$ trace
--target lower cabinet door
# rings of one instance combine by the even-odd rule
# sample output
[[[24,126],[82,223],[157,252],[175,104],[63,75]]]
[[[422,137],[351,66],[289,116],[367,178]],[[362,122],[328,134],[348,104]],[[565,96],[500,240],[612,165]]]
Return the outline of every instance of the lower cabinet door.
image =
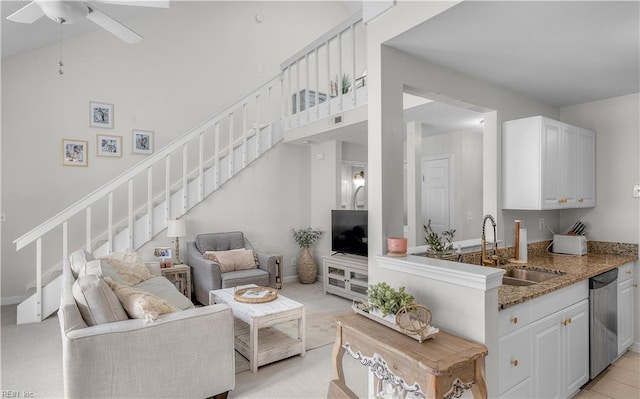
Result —
[[[560,398],[565,389],[561,389],[563,358],[562,360],[561,335],[562,310],[544,318],[532,324],[531,328],[532,342],[532,370],[531,374],[532,388],[532,397],[549,399],[554,398]]]
[[[582,385],[589,380],[589,317],[588,300],[584,300],[564,310],[563,320],[568,322],[562,329],[564,337],[563,343],[565,356],[565,390],[562,396],[568,398],[578,391]]]
[[[499,396],[502,399],[529,399],[532,397],[532,393],[531,378],[527,378],[508,391]]]
[[[510,390],[521,382],[529,377],[531,372],[531,332],[528,326],[517,331],[500,338],[499,341],[499,392],[502,393]]]
[[[618,284],[618,319],[617,323],[618,329],[618,343],[617,348],[618,356],[622,355],[631,345],[633,342],[633,320],[634,316],[633,311],[633,292],[632,288],[634,280],[633,279],[629,279]]]

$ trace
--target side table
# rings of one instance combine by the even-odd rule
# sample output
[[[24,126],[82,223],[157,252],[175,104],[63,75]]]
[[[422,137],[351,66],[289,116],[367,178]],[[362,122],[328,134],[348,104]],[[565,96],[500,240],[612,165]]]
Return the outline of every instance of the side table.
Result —
[[[191,267],[185,264],[178,265],[174,265],[169,268],[161,268],[161,274],[174,284],[178,290],[190,300],[191,300]]]

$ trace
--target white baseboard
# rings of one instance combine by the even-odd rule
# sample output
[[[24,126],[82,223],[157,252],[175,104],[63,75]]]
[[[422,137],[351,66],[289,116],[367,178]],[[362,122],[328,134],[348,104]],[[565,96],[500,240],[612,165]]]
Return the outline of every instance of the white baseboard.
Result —
[[[27,299],[27,296],[15,296],[11,297],[5,297],[1,298],[0,302],[2,306],[18,304],[22,302],[26,299]]]
[[[283,278],[283,282],[286,283],[299,282],[297,274],[292,276],[286,276]],[[323,275],[317,275],[317,281],[323,282],[322,281]]]
[[[630,350],[637,353],[640,353],[640,342],[636,341],[631,345]]]

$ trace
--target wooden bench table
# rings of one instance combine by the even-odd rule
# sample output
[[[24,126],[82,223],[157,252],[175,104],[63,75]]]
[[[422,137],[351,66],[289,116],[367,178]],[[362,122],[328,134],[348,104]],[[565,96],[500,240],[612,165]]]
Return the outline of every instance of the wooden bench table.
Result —
[[[333,351],[334,368],[336,379],[330,382],[328,398],[354,398],[358,397],[346,386],[342,364],[344,353],[348,353],[362,364],[369,367],[375,376],[376,383],[374,397],[378,397],[378,391],[382,389],[382,381],[389,383],[394,387],[401,387],[402,395],[418,398],[443,398],[460,397],[465,389],[471,389],[475,399],[486,399],[487,391],[484,376],[484,359],[488,352],[485,346],[441,331],[434,337],[422,343],[365,317],[355,314],[346,314],[333,319],[337,326],[337,335]]]

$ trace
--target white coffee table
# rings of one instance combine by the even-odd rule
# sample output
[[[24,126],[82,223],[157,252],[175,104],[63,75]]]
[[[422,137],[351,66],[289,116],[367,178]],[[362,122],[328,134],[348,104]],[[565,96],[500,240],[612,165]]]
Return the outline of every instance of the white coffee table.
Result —
[[[209,296],[209,303],[224,303],[230,306],[235,317],[242,322],[235,321],[235,349],[249,360],[252,372],[256,372],[258,367],[270,363],[299,354],[304,357],[305,351],[305,310],[303,305],[299,303],[281,295],[274,301],[256,304],[239,302],[234,299],[235,289],[257,286],[252,284],[244,286],[210,291]],[[298,337],[293,337],[277,329],[272,328],[259,334],[260,329],[294,320],[298,320]]]

